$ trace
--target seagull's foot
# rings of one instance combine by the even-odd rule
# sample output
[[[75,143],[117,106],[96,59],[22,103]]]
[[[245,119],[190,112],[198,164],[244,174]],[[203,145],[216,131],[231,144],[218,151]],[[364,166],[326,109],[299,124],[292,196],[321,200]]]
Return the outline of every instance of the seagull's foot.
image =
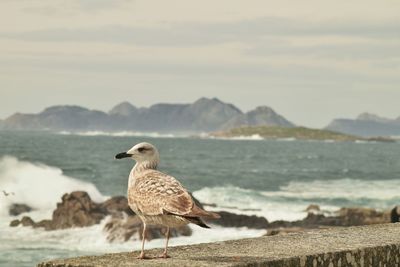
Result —
[[[163,258],[166,259],[171,257],[167,254],[168,253],[164,251],[163,253],[158,256],[158,258]]]
[[[152,258],[147,256],[143,253],[145,252],[141,252],[139,256],[138,255],[137,259],[150,259]]]

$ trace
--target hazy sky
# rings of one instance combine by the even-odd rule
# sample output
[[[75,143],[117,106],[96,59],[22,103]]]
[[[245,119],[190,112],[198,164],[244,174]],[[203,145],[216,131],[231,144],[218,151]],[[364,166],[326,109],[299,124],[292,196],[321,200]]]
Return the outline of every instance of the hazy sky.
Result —
[[[235,104],[244,111],[259,105],[268,105],[295,123],[320,128],[336,117],[354,117],[365,110],[393,118],[400,116],[400,1],[352,0],[341,1],[317,0],[244,1],[226,0],[179,1],[125,0],[0,0],[0,118],[4,118],[15,112],[38,112],[47,106],[57,104],[77,104],[94,109],[107,110],[125,99],[137,106],[147,106],[159,102],[191,102],[202,96],[213,97]]]

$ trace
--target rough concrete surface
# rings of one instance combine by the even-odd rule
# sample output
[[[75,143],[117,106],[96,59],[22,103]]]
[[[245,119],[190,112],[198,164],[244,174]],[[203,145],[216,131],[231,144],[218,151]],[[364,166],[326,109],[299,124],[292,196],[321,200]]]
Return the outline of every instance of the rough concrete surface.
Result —
[[[61,259],[40,263],[37,267],[94,267],[117,266],[121,267],[136,266],[246,266],[324,266],[328,267],[345,266],[399,266],[400,250],[400,223],[356,227],[336,228],[296,233],[285,235],[272,236],[203,244],[185,246],[171,247],[169,251],[171,258],[165,259],[137,260],[138,252],[107,254],[99,256],[87,256],[68,259]],[[155,256],[161,253],[163,249],[153,249],[146,252],[150,256]]]

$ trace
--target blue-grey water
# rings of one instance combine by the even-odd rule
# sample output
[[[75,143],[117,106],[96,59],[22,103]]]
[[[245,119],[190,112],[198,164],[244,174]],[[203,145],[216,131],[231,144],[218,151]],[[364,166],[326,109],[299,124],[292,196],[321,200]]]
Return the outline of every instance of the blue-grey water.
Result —
[[[88,191],[94,199],[100,201],[109,196],[125,194],[128,174],[133,164],[131,160],[115,160],[114,155],[142,141],[150,142],[157,146],[161,155],[160,169],[176,177],[203,202],[217,204],[217,209],[225,209],[234,212],[263,215],[269,220],[283,219],[290,220],[300,219],[305,215],[304,210],[311,203],[319,204],[324,211],[331,212],[343,206],[363,206],[386,209],[400,203],[398,191],[400,184],[400,143],[335,142],[252,140],[229,140],[124,136],[113,136],[97,135],[93,136],[24,132],[4,132],[0,133],[0,189],[15,193],[7,197],[2,194],[0,198],[0,266],[31,266],[43,259],[132,249],[131,244],[104,244],[101,226],[52,232],[26,228],[10,228],[7,223],[14,218],[7,215],[7,208],[11,203],[24,202],[33,206],[37,210],[29,215],[37,219],[48,218],[63,193],[79,189]],[[224,239],[233,235],[237,237],[260,235],[260,232],[244,229],[219,230],[210,234],[210,239],[202,239],[204,235],[200,233],[189,239],[177,239],[176,244],[205,241]],[[154,241],[152,247],[162,244]],[[250,208],[254,211],[243,211]]]

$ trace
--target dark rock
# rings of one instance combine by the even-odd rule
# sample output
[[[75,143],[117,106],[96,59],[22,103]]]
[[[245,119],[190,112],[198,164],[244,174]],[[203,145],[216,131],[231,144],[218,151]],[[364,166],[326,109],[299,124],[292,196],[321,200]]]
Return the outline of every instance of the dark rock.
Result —
[[[81,191],[77,191],[69,194],[64,194],[62,198],[62,202],[57,204],[57,209],[53,212],[52,221],[52,229],[62,229],[74,227],[79,227],[90,226],[98,223],[107,215],[101,208],[99,204],[93,202],[90,197],[86,192]]]
[[[132,236],[137,235],[139,239],[142,239],[143,226],[142,222],[138,216],[129,216],[124,218],[113,218],[105,225],[104,230],[107,235],[107,240],[111,242],[115,241],[124,242],[130,239]],[[150,240],[160,238],[164,238],[166,233],[166,228],[158,226],[149,226],[146,232],[146,240]],[[190,236],[192,232],[188,226],[182,226],[184,227],[174,228],[170,230],[170,237],[183,236]]]
[[[135,233],[141,234],[142,222],[138,216],[130,216],[127,218],[113,218],[105,225],[103,230],[107,233],[107,240],[111,242],[116,241],[126,241],[130,239]]]
[[[16,227],[20,224],[20,220],[16,219],[12,221],[11,221],[9,225],[11,227]]]
[[[310,204],[306,209],[305,211],[309,213],[316,213],[320,212],[320,206],[315,204]]]
[[[327,216],[320,214],[308,213],[307,217],[302,220],[292,222],[282,221],[275,221],[268,224],[268,229],[276,229],[298,227],[306,229],[326,227],[329,226],[338,226],[343,227],[386,223],[390,222],[390,213],[386,211],[387,212],[381,212],[374,209],[368,208],[342,208],[336,212],[337,216]]]
[[[391,218],[391,222],[394,223],[399,222],[400,220],[400,208],[399,206],[395,206],[391,211],[390,216]]]
[[[111,198],[100,204],[101,209],[107,214],[111,214],[120,212],[124,212],[129,215],[133,215],[135,214],[130,208],[128,204],[127,198],[123,196],[116,196]]]
[[[21,220],[20,222],[22,225],[23,226],[33,226],[35,224],[33,220],[29,217],[28,216],[24,216]]]
[[[139,217],[130,210],[126,197],[120,196],[113,197],[102,203],[97,203],[93,202],[88,194],[82,191],[76,191],[62,196],[62,201],[58,203],[51,220],[42,220],[36,223],[29,217],[24,217],[20,220],[15,220],[10,223],[10,226],[14,227],[21,224],[24,226],[32,226],[35,228],[43,228],[46,230],[53,230],[70,228],[75,227],[84,227],[93,225],[98,223],[107,216],[111,216],[110,221],[105,225],[104,230],[109,241],[126,241],[136,234],[141,238],[143,225]],[[150,227],[145,238],[149,240],[157,238],[164,238],[166,229],[161,227]],[[186,236],[191,235],[191,229],[187,226],[175,229],[171,229],[170,237],[181,236]]]
[[[390,223],[390,212],[379,212],[374,209],[370,208],[341,208],[338,212],[338,216],[342,220],[343,226],[348,226],[367,225],[371,224]]]
[[[9,215],[13,216],[17,216],[23,213],[32,211],[32,208],[29,206],[25,204],[21,204],[15,203],[11,205],[9,209]]]
[[[219,211],[221,212],[217,212],[221,217],[222,218],[216,220],[210,221],[211,223],[219,225],[226,227],[245,227],[257,229],[266,229],[268,225],[268,222],[266,218],[253,215],[249,216],[249,215],[236,214],[224,211]]]
[[[38,222],[33,225],[34,228],[44,228],[46,230],[55,230],[54,227],[54,225],[52,221],[50,220],[42,220]]]

